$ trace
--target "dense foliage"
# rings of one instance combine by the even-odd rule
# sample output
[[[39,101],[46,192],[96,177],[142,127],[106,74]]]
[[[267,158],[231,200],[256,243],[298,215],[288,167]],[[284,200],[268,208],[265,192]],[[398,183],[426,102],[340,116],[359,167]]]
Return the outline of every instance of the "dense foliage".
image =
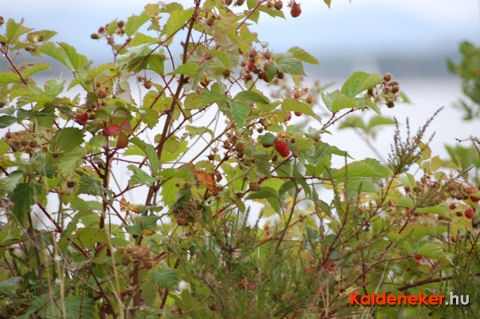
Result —
[[[474,137],[448,148],[449,160],[430,153],[427,127],[431,119],[415,133],[402,134],[402,126],[382,114],[383,109],[397,106],[405,98],[393,76],[354,72],[336,91],[304,80],[304,63],[317,64],[316,58],[297,46],[284,53],[272,53],[249,27],[263,16],[301,18],[301,4],[266,0],[196,0],[189,8],[176,3],[147,5],[142,13],[101,26],[91,37],[112,47],[113,61],[96,66],[69,44],[53,42],[53,31],[34,30],[13,19],[0,20],[0,52],[8,69],[0,73],[0,93],[2,138],[0,142],[0,258],[0,318],[368,318],[412,318],[462,316],[472,318],[479,314],[479,242],[479,144]],[[364,307],[347,305],[349,292],[399,291],[415,293],[421,290],[427,293],[467,292],[474,303],[465,308],[440,307]],[[354,159],[346,151],[324,142],[324,135],[335,134],[335,128],[352,129],[373,139],[382,126],[397,124],[389,159]],[[451,67],[465,79],[465,92],[476,103],[480,93],[478,48],[464,44],[464,61]],[[62,81],[48,74],[49,67],[71,70],[71,77]],[[468,52],[477,52],[473,63]]]

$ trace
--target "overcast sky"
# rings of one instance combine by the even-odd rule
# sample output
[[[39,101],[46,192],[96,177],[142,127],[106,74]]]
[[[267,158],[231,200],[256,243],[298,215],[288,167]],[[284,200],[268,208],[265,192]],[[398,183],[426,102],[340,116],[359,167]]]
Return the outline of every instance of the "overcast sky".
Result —
[[[333,0],[332,8],[328,9],[321,0],[299,0],[303,9],[302,17],[296,19],[290,18],[286,22],[281,19],[264,19],[256,29],[261,35],[262,39],[268,39],[270,45],[277,50],[286,49],[294,45],[302,46],[320,56],[381,55],[387,53],[393,53],[408,56],[427,56],[450,53],[455,50],[459,41],[466,39],[480,41],[480,0]],[[140,12],[145,4],[153,1],[141,0],[88,0],[76,1],[54,0],[0,0],[0,14],[6,17],[25,18],[27,24],[39,28],[46,28],[59,31],[59,38],[77,46],[85,53],[101,56],[109,52],[105,47],[89,39],[89,34],[96,30],[98,26],[115,18],[124,18],[131,14]],[[187,5],[190,1],[181,1]]]

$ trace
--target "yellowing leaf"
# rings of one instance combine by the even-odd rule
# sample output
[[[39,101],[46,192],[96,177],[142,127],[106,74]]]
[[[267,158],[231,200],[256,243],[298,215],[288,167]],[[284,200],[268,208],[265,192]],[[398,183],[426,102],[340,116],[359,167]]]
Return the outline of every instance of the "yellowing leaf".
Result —
[[[194,174],[196,178],[198,183],[205,187],[213,194],[217,194],[219,191],[218,187],[217,187],[214,174],[205,172],[206,171],[198,170],[194,170]]]

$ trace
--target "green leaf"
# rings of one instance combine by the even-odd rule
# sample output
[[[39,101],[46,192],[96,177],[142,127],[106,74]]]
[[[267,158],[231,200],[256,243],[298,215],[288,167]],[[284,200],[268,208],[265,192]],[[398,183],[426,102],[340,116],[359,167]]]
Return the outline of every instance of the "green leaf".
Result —
[[[343,109],[348,108],[353,108],[359,106],[360,106],[360,101],[352,97],[350,97],[342,93],[337,90],[327,95],[322,96],[327,107],[333,112],[337,112]]]
[[[162,163],[173,161],[177,159],[179,155],[180,155],[187,150],[188,146],[188,144],[186,140],[182,139],[180,139],[174,135],[173,135],[164,142],[163,149],[161,157],[161,162],[164,162]]]
[[[26,33],[32,30],[22,25],[24,24],[15,22],[12,18],[7,21],[6,30],[6,39],[8,43],[13,43],[17,41],[19,37]]]
[[[152,44],[157,42],[158,40],[155,38],[140,32],[137,32],[133,38],[129,43],[130,48],[131,47],[134,47],[146,44]]]
[[[79,184],[79,188],[78,192],[81,194],[86,194],[91,195],[98,196],[102,195],[102,182],[99,178],[95,176],[91,176],[86,174],[82,174],[80,177]]]
[[[428,207],[416,208],[415,212],[422,213],[434,214],[443,215],[448,215],[450,212],[449,207],[445,204],[441,204],[437,205]]]
[[[304,75],[304,73],[303,64],[298,60],[292,57],[285,56],[281,56],[276,59],[277,68],[282,72],[293,75]]]
[[[16,122],[16,118],[11,116],[0,116],[0,128],[4,128],[8,127]]]
[[[259,136],[258,139],[261,144],[266,147],[272,146],[273,145],[276,138],[274,135],[270,133],[266,133],[266,134]]]
[[[146,143],[139,139],[139,138],[136,137],[132,139],[132,143],[138,147],[147,157],[150,163],[151,169],[153,174],[157,173],[160,167],[160,162],[154,147],[151,145]]]
[[[347,179],[356,178],[364,178],[368,177],[380,179],[381,178],[385,178],[391,175],[391,170],[387,167],[381,164],[378,160],[369,158],[368,159],[357,161],[350,163],[345,167],[338,169],[334,170],[332,176],[337,179],[343,179],[346,177]]]
[[[197,109],[203,107],[208,106],[214,103],[224,103],[228,102],[228,98],[222,93],[212,88],[212,91],[204,90],[200,93],[193,93],[187,96],[184,103],[186,109]]]
[[[436,259],[440,257],[443,253],[443,246],[440,242],[434,241],[430,242],[427,242],[421,245],[416,251],[416,253],[427,258],[431,258]]]
[[[141,14],[143,15],[134,15],[129,17],[126,23],[125,27],[125,31],[128,36],[132,36],[143,24],[149,20],[149,16]]]
[[[158,287],[163,288],[169,289],[174,287],[179,281],[176,270],[174,269],[169,268],[165,267],[159,267],[161,268],[152,269],[151,272],[151,277],[153,281]]]
[[[42,42],[50,40],[53,37],[57,34],[56,32],[48,30],[40,30],[36,31],[28,33],[27,38],[29,41],[34,42]]]
[[[244,127],[250,111],[250,106],[234,101],[231,104],[231,110],[232,118],[237,128],[239,129]]]
[[[14,204],[13,211],[12,209],[13,214],[17,219],[20,223],[25,224],[28,216],[30,212],[31,207],[34,203],[34,189],[31,183],[19,183],[16,187],[12,194],[11,199]]]
[[[382,116],[373,116],[369,121],[367,127],[369,129],[379,126],[391,125],[395,124],[395,120],[391,118]]]
[[[278,192],[274,189],[269,187],[262,187],[257,191],[255,192],[250,194],[247,198],[248,199],[266,199],[270,204],[275,211],[280,211],[280,205],[279,196]]]
[[[21,72],[23,77],[28,78],[37,73],[42,72],[48,70],[50,66],[48,64],[42,63],[40,64],[35,64],[27,67],[22,70],[22,72]]]
[[[189,125],[186,126],[186,131],[187,131],[189,135],[193,137],[193,136],[202,135],[206,133],[208,133],[212,138],[214,135],[214,133],[209,128],[205,127],[197,127]]]
[[[7,193],[13,192],[13,191],[17,186],[19,184],[23,177],[23,173],[20,171],[17,171],[13,172],[8,176],[4,178],[0,179],[0,191]]]
[[[199,65],[195,63],[191,62],[187,62],[187,63],[180,65],[175,71],[176,74],[182,74],[191,77],[195,76],[198,72],[199,68]]]
[[[75,48],[66,43],[59,43],[58,45],[48,42],[39,48],[39,52],[52,58],[56,60],[64,65],[68,68],[74,71],[78,71],[86,67],[89,62],[86,56],[82,55],[77,52]]]
[[[156,180],[156,179],[149,175],[141,169],[133,165],[129,165],[128,168],[133,174],[131,178],[130,179],[129,184],[136,185],[140,184],[141,185],[146,185],[150,186],[154,184]]]
[[[239,102],[250,103],[259,103],[268,104],[269,102],[268,98],[259,92],[249,90],[247,91],[243,91],[237,94],[234,99],[235,100]]]
[[[83,295],[70,295],[65,298],[65,302],[66,314],[67,314],[66,319],[74,319],[95,318],[94,310],[95,312],[95,304],[93,299],[87,296]]]
[[[339,129],[352,128],[357,128],[362,130],[366,130],[366,128],[365,124],[360,116],[350,116],[340,124]]]
[[[358,94],[370,88],[372,88],[378,84],[382,81],[382,77],[377,74],[371,74],[364,72],[355,72],[346,80],[341,89],[341,93],[342,93],[349,97],[354,97]]]
[[[185,25],[190,18],[192,17],[194,10],[192,9],[182,10],[184,9],[177,9],[171,13],[169,18],[163,29],[163,33],[166,37],[170,37],[172,35]]]
[[[67,59],[72,67],[73,70],[77,71],[83,68],[88,64],[88,60],[86,56],[79,54],[76,49],[72,46],[66,43],[60,41],[59,45],[64,51],[67,58]]]
[[[287,100],[286,98],[282,104],[282,109],[285,111],[290,112],[300,112],[304,114],[312,116],[312,117],[316,117],[316,115],[313,111],[311,105],[305,103],[294,99],[288,98]]]
[[[39,52],[44,55],[48,56],[68,67],[72,66],[68,63],[66,55],[63,49],[59,47],[53,43],[49,42],[48,42],[39,48]]]
[[[77,168],[78,168],[79,164],[81,161],[84,154],[84,152],[82,148],[78,147],[68,152],[63,153],[58,159],[56,162],[58,166],[59,172],[62,175],[71,175],[73,171]]]
[[[16,73],[10,72],[0,72],[0,84],[5,84],[16,83],[20,82],[20,79]]]
[[[83,133],[80,129],[76,128],[65,128],[60,130],[59,130],[55,136],[53,141],[55,146],[64,152],[68,152],[76,148],[82,144],[83,140]]]
[[[311,64],[319,64],[319,61],[313,56],[309,53],[303,49],[298,47],[293,47],[288,50],[288,51],[293,57],[304,62]]]
[[[147,64],[147,69],[151,70],[158,74],[159,75],[163,75],[164,73],[164,62],[165,58],[163,54],[153,54],[149,56]]]

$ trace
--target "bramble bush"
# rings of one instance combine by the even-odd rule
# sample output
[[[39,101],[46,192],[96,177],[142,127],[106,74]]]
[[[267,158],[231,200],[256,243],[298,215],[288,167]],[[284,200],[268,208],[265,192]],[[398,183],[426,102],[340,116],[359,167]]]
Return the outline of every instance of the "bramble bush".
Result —
[[[0,318],[421,318],[472,317],[480,313],[479,298],[479,143],[475,136],[448,148],[450,158],[444,159],[431,153],[427,128],[434,115],[416,132],[403,134],[401,125],[381,112],[406,100],[397,82],[390,76],[355,71],[336,91],[305,80],[304,63],[317,64],[316,58],[297,46],[284,53],[273,53],[250,27],[264,16],[301,18],[301,3],[278,0],[196,0],[189,8],[177,3],[147,5],[142,13],[103,25],[90,37],[111,47],[112,62],[96,65],[69,44],[52,40],[56,32],[30,29],[21,21],[0,19],[0,53],[7,69],[0,73],[1,116],[0,169],[1,222],[0,233]],[[383,292],[442,293],[453,291],[470,294],[471,307],[364,307],[348,305],[349,293]],[[340,129],[353,129],[363,136],[373,139],[384,125],[397,125],[389,159],[353,159],[347,151],[325,142],[323,137]],[[465,79],[466,94],[479,103],[479,51],[472,45],[463,45],[463,62],[450,68]],[[60,65],[71,72],[71,78],[60,80],[45,71]]]

